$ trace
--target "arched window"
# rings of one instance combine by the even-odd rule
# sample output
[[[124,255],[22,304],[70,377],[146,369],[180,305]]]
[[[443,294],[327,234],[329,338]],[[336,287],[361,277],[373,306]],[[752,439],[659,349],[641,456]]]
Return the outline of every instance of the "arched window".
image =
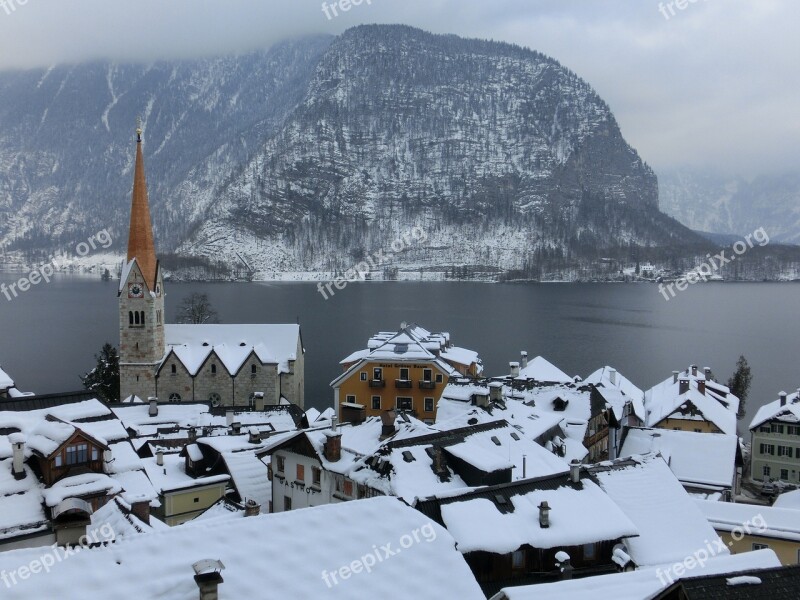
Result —
[[[133,326],[134,324],[134,318],[133,311],[129,311],[129,326]]]
[[[169,396],[169,401],[172,402],[180,402],[181,400],[181,395],[177,393],[171,393]]]
[[[257,373],[257,367],[254,363],[252,366],[251,364],[251,375],[255,376]]]
[[[177,368],[175,364],[171,364],[171,373],[172,375],[176,375],[177,371]]]
[[[209,401],[211,402],[212,406],[216,407],[221,405],[221,396],[217,393],[211,393],[209,396]]]
[[[140,325],[140,315],[139,311],[136,311],[134,315],[134,324],[136,325]]]
[[[145,313],[144,311],[140,311],[140,321],[141,325],[144,325],[145,323]]]
[[[211,364],[211,374],[214,375],[217,373],[217,369],[216,364]]]

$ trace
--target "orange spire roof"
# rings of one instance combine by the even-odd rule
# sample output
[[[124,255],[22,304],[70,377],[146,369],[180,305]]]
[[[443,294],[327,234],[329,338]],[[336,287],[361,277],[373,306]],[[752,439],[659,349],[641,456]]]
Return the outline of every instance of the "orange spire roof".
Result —
[[[135,258],[147,285],[151,291],[155,289],[157,264],[152,229],[142,147],[142,129],[137,127],[137,138],[135,170],[132,198],[129,236],[128,241],[127,261],[131,261]]]

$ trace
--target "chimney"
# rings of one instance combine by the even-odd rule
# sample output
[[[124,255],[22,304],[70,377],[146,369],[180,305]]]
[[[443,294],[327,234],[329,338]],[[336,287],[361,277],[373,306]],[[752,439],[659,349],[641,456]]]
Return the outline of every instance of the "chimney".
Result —
[[[245,512],[244,517],[258,516],[260,513],[260,505],[254,500],[250,499],[245,502]]]
[[[681,379],[679,385],[679,394],[684,394],[688,392],[689,390],[690,384],[690,380],[688,379]]]
[[[673,384],[678,383],[679,371],[673,371]]]
[[[234,421],[234,411],[230,410],[226,412],[226,425],[227,427],[231,427],[233,425]]]
[[[550,524],[550,519],[549,517],[550,509],[549,505],[547,501],[543,501],[538,507],[539,511],[539,523],[541,528],[549,528]]]
[[[335,433],[338,432],[338,416],[334,415],[331,418],[331,431]]]
[[[615,369],[611,368],[610,370],[609,368],[609,379],[612,385],[616,386],[617,384],[617,372]]]
[[[148,397],[149,405],[149,409],[148,413],[150,417],[154,417],[158,416],[159,412],[158,405],[158,399],[155,397]]]
[[[510,375],[513,379],[520,376],[520,366],[518,362],[511,362],[509,363],[510,371]]]
[[[503,386],[501,382],[495,382],[497,381],[489,383],[489,394],[491,402],[503,402],[503,395],[502,390]]]
[[[196,442],[197,438],[198,438],[197,431],[194,427],[190,427],[188,430],[188,438],[190,443],[192,443]]]
[[[447,464],[443,447],[441,446],[434,446],[432,459],[433,463],[432,466],[434,473],[440,477],[445,477],[448,473]]]
[[[523,454],[522,469],[522,478],[524,479],[526,478],[527,468],[527,456]]]
[[[341,440],[342,436],[337,427],[337,419],[335,416],[331,418],[332,425],[330,430],[325,432],[326,439],[323,450],[325,458],[330,462],[336,462],[340,460],[341,456]]]
[[[698,369],[697,365],[691,365],[691,372],[693,377],[696,377],[697,375]]]
[[[231,433],[233,435],[240,435],[241,433],[241,429],[242,427],[241,422],[233,422],[230,427]]]
[[[114,461],[113,450],[109,448],[103,451],[104,472],[109,473],[111,468],[110,466]]]
[[[580,469],[581,465],[579,461],[575,459],[570,462],[570,468],[569,475],[571,483],[579,483],[580,479]]]
[[[159,466],[164,466],[164,451],[159,449],[156,453],[156,464]]]
[[[709,367],[705,367],[703,368],[705,379],[708,381],[712,381],[713,378],[711,368]]]
[[[12,445],[13,454],[12,467],[12,473],[17,480],[25,479],[26,475],[24,467],[25,436],[19,432],[15,432],[8,437]]]
[[[476,393],[474,395],[475,401],[475,405],[484,408],[488,408],[489,404],[490,395],[486,393]]]
[[[218,589],[219,585],[224,582],[220,571],[225,568],[221,561],[205,559],[193,564],[193,568],[196,573],[194,579],[199,589],[199,600],[219,600]]]
[[[557,565],[560,569],[562,574],[562,580],[570,580],[573,578],[573,574],[574,568],[571,564],[571,557],[565,552],[561,551],[556,554]]]
[[[262,440],[260,431],[255,427],[251,427],[248,431],[249,436],[248,441],[251,444],[260,444]]]
[[[137,501],[131,503],[131,513],[144,523],[150,525],[150,505],[149,501],[145,500],[143,501]]]
[[[800,402],[800,388],[798,388],[797,391],[797,393],[794,401],[793,402],[793,403]]]
[[[396,430],[395,424],[396,418],[396,411],[393,409],[392,409],[381,412],[382,429],[380,437],[380,442],[395,434]]]
[[[528,355],[527,351],[522,351],[521,354],[521,361],[520,359],[521,368],[523,369],[527,368],[528,364]]]
[[[705,395],[706,389],[706,380],[704,379],[698,379],[697,382],[698,387],[698,391],[702,394]]]
[[[779,395],[780,399],[780,406],[785,406],[787,403],[787,394],[785,391],[781,391]]]

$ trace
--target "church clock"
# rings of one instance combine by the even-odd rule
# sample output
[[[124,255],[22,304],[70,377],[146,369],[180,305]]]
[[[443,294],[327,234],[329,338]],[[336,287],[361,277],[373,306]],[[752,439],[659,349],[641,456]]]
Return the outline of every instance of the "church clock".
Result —
[[[143,289],[140,283],[129,283],[129,292],[128,294],[129,298],[143,298]]]

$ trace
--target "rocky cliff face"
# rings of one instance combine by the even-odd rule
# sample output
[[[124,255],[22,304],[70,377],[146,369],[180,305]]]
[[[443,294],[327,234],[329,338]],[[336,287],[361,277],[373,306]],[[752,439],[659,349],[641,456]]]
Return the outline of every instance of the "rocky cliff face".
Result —
[[[146,138],[146,155],[157,241],[159,248],[250,265],[262,272],[340,270],[417,225],[425,230],[427,241],[393,257],[394,265],[423,270],[463,264],[503,270],[532,269],[532,265],[623,254],[628,257],[645,247],[681,252],[703,243],[695,234],[659,212],[656,176],[625,141],[608,106],[584,81],[552,59],[531,50],[505,44],[433,35],[404,26],[361,26],[333,39],[323,38],[285,43],[269,51],[233,58],[142,66],[97,64],[0,75],[0,236],[13,247],[40,248],[65,243],[109,225],[123,245],[132,167],[132,133],[135,114],[142,113]]]

